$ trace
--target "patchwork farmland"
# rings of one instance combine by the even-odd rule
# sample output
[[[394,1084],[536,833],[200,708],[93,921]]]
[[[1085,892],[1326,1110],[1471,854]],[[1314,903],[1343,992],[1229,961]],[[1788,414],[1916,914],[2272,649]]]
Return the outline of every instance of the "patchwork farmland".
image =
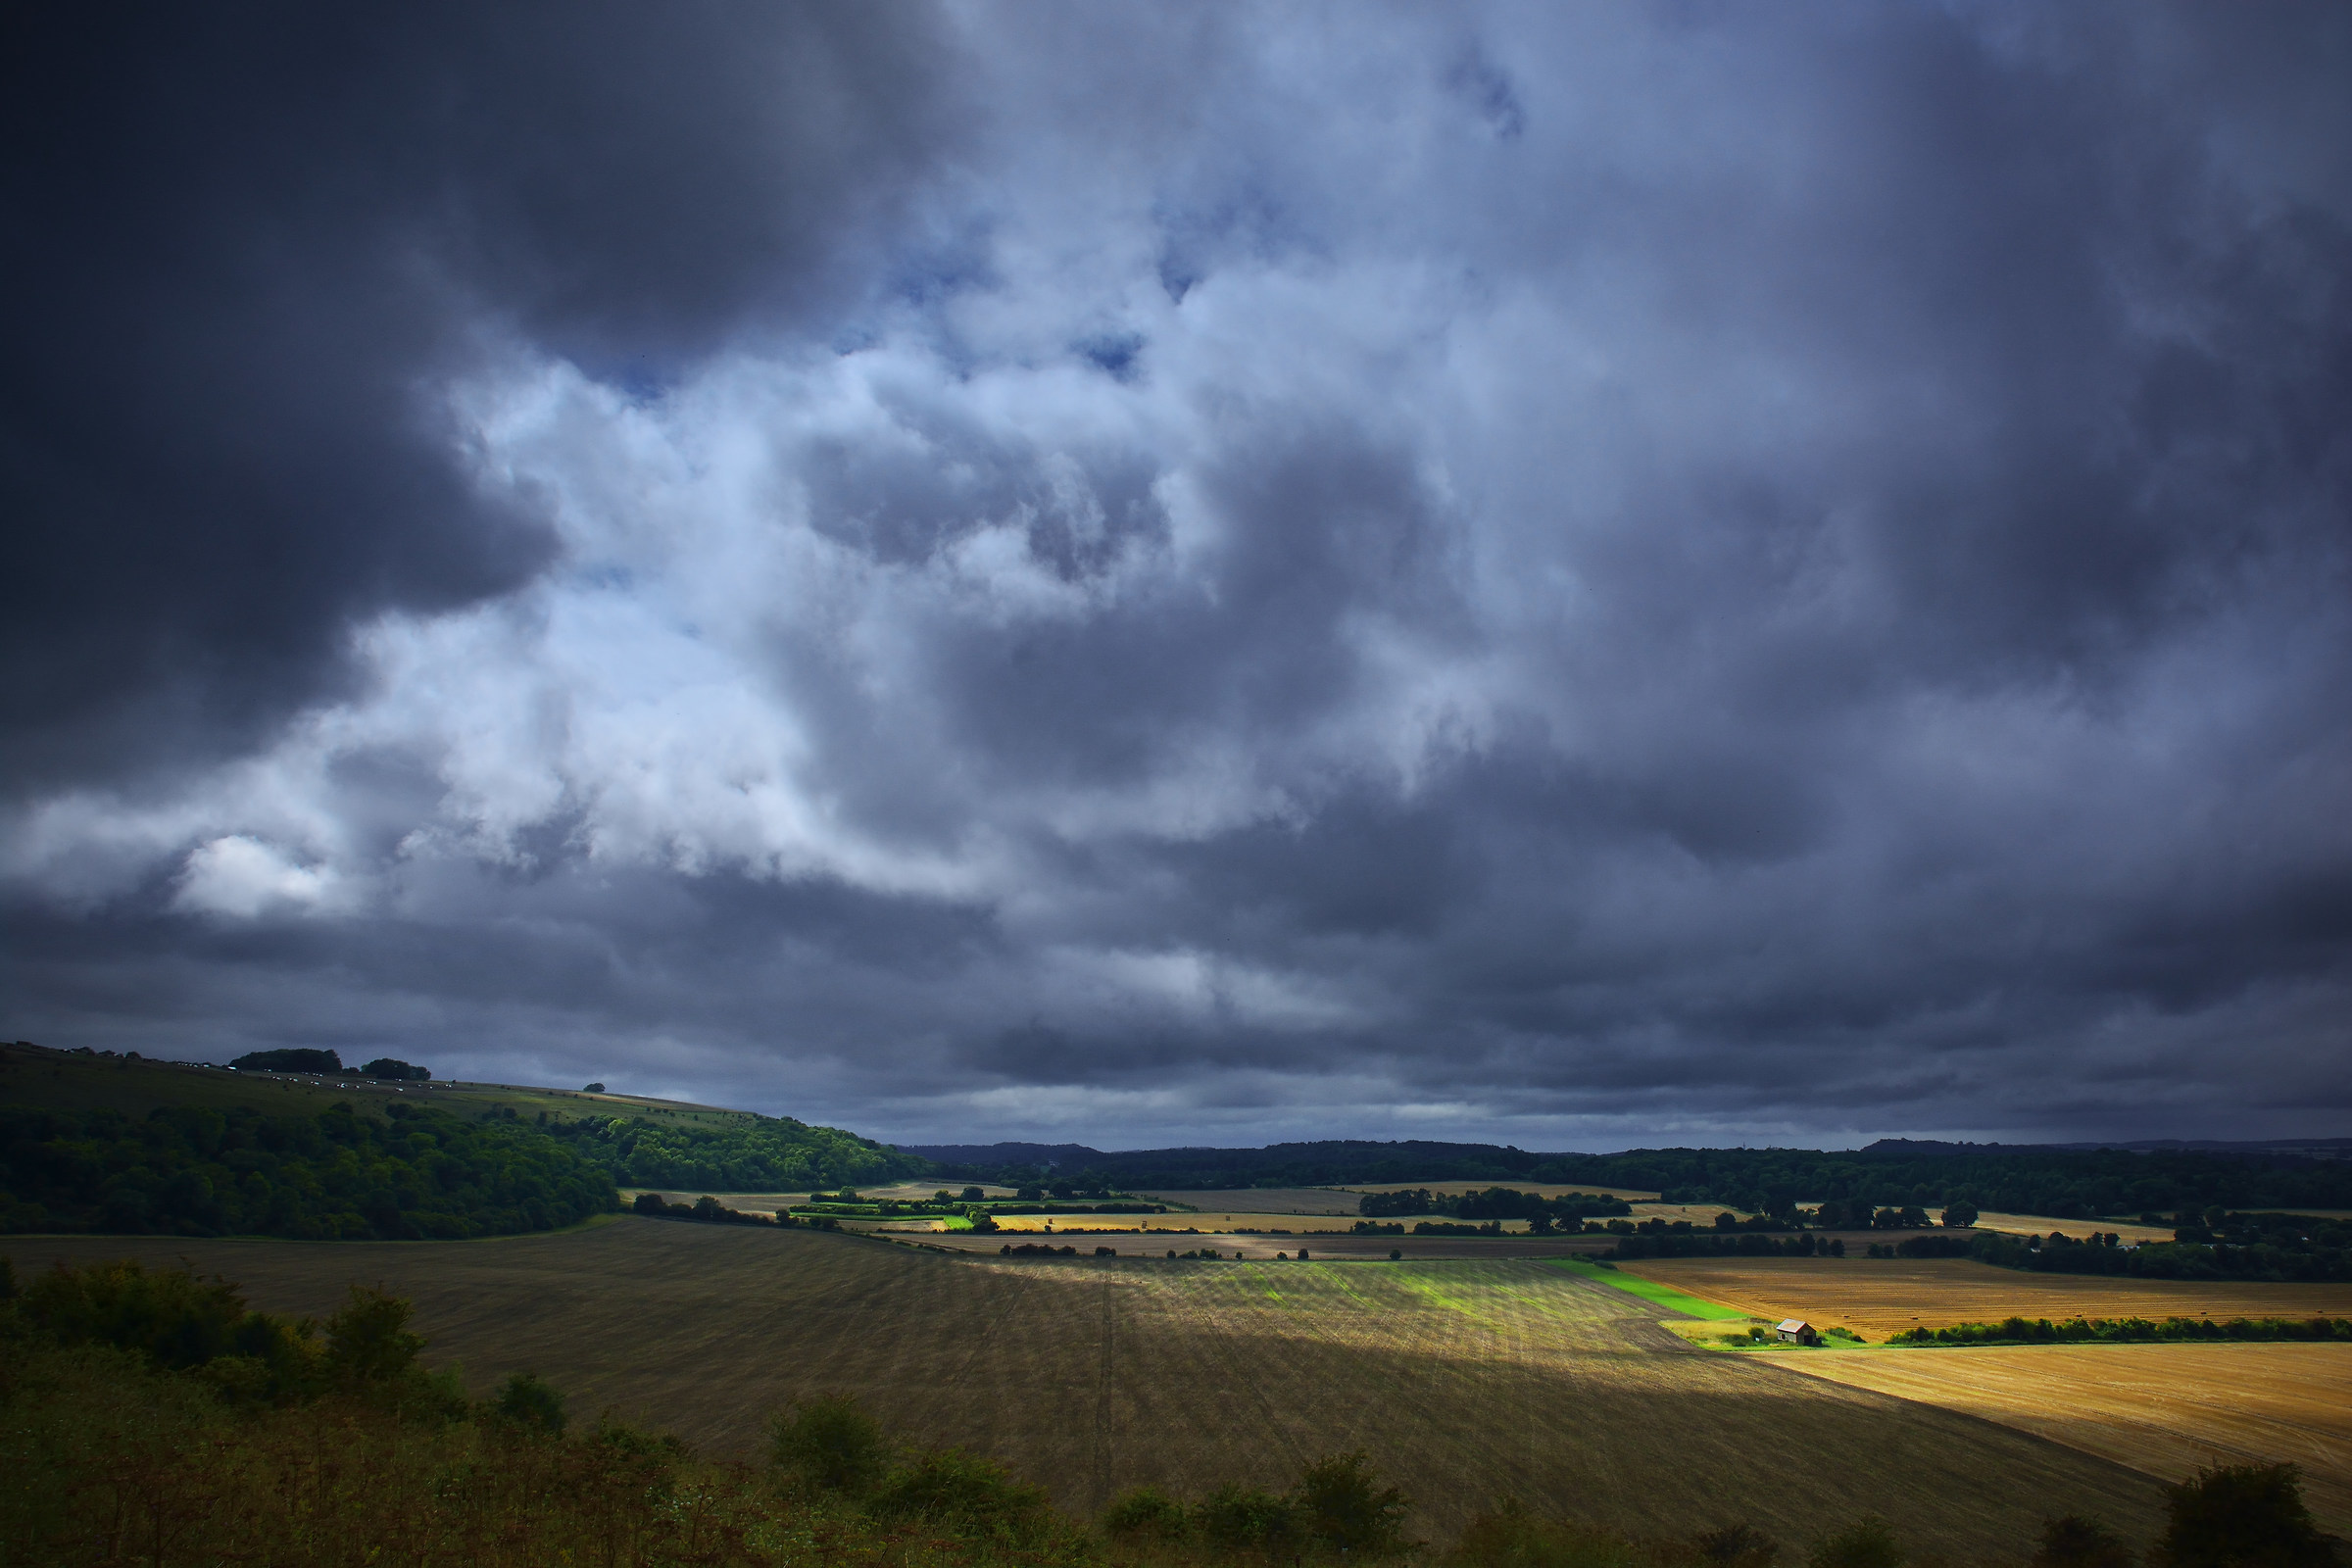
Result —
[[[2293,1461],[2305,1471],[2307,1501],[2326,1529],[2352,1534],[2352,1347],[2330,1344],[2249,1343],[2031,1347],[1821,1353],[1786,1356],[1785,1365],[1810,1375],[1922,1401],[2011,1425],[2160,1475],[2184,1476],[2200,1466]]]
[[[357,1278],[413,1298],[433,1357],[461,1360],[477,1388],[513,1370],[533,1369],[569,1392],[582,1413],[616,1406],[718,1451],[752,1449],[768,1415],[799,1395],[850,1391],[912,1439],[967,1445],[1050,1485],[1063,1505],[1086,1512],[1143,1482],[1196,1494],[1229,1479],[1282,1486],[1311,1457],[1360,1446],[1417,1499],[1416,1530],[1440,1542],[1503,1496],[1637,1533],[1677,1535],[1742,1519],[1799,1546],[1866,1512],[1885,1513],[1907,1538],[1957,1558],[2019,1556],[2048,1510],[2090,1511],[2146,1542],[2159,1515],[2157,1481],[2123,1465],[1968,1415],[1791,1371],[1775,1357],[1701,1352],[1656,1326],[1656,1305],[1538,1260],[1327,1264],[960,1257],[849,1237],[624,1218],[567,1233],[452,1245],[12,1238],[18,1268],[128,1254],[226,1274],[264,1307],[320,1313]]]
[[[2352,1284],[2179,1281],[2027,1272],[1994,1268],[1964,1259],[1875,1259],[1850,1255],[1845,1258],[1712,1258],[1645,1259],[1628,1266],[1639,1273],[1761,1317],[1801,1317],[1822,1327],[1848,1326],[1875,1343],[1914,1326],[1940,1327],[1964,1321],[1996,1321],[2011,1314],[2030,1318],[2105,1317],[2352,1317]]]

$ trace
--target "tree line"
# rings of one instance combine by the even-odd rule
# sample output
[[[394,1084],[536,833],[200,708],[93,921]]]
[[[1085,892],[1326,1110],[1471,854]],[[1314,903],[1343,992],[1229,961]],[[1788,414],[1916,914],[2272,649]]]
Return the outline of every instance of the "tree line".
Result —
[[[2352,1342],[2352,1320],[2318,1317],[2308,1319],[2239,1318],[2219,1322],[2174,1316],[2162,1320],[2076,1318],[2058,1321],[2012,1316],[1997,1323],[1964,1323],[1941,1328],[1919,1327],[1897,1333],[1886,1342],[1897,1346],[2091,1343],[2226,1342]]]
[[[2202,1224],[2176,1229],[2176,1241],[2126,1247],[2116,1233],[2095,1233],[2087,1242],[2062,1234],[2020,1237],[1988,1232],[1975,1233],[1967,1255],[1993,1265],[2031,1271],[2170,1279],[2326,1282],[2352,1281],[2352,1223],[2303,1215],[2216,1215],[2220,1229]]]
[[[2352,1162],[2191,1151],[1926,1150],[1898,1145],[1862,1151],[1668,1149],[1599,1154],[1532,1152],[1509,1147],[1430,1142],[1321,1141],[1245,1150],[1085,1151],[1088,1173],[1098,1181],[1143,1190],[1416,1185],[1443,1182],[1610,1187],[1659,1191],[1668,1201],[1709,1202],[1770,1214],[1830,1200],[1880,1207],[1937,1209],[1961,1201],[1982,1209],[2083,1219],[2106,1215],[2169,1214],[2217,1206],[2239,1210],[2352,1207]],[[946,1178],[1021,1183],[1053,1174],[1031,1164],[979,1161],[938,1167]]]
[[[1522,1219],[1542,1223],[1545,1230],[1564,1222],[1573,1230],[1590,1217],[1630,1215],[1631,1207],[1624,1200],[1606,1195],[1572,1193],[1553,1198],[1494,1185],[1485,1189],[1460,1194],[1433,1193],[1426,1187],[1363,1194],[1358,1202],[1359,1213],[1368,1218],[1441,1213],[1461,1220]]]
[[[304,1240],[456,1239],[552,1229],[619,1206],[609,1175],[526,1124],[496,1117],[475,1121],[434,1108],[395,1102],[380,1119],[339,1103],[312,1115],[271,1115],[251,1108],[159,1107],[140,1119],[114,1111],[0,1110],[0,1231],[185,1235],[263,1235]]]
[[[337,1052],[330,1049],[288,1048],[249,1053],[233,1059],[228,1065],[239,1071],[267,1071],[332,1076],[361,1076],[391,1081],[424,1081],[433,1076],[428,1068],[386,1056],[375,1058],[356,1068],[345,1068]]]

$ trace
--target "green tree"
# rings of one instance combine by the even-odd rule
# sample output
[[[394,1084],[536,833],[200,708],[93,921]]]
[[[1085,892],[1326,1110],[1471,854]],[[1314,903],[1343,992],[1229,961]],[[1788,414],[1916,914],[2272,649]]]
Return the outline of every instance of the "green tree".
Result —
[[[2301,1496],[2299,1468],[2292,1464],[2227,1466],[2202,1469],[2193,1478],[2165,1488],[2169,1523],[2153,1556],[2167,1568],[2327,1568],[2337,1561],[2336,1547],[2315,1525]]]
[[[567,1424],[564,1396],[531,1372],[515,1372],[506,1380],[491,1406],[497,1415],[517,1428],[545,1437],[561,1437]]]
[[[1821,1542],[1807,1557],[1807,1568],[1900,1568],[1907,1559],[1891,1529],[1884,1519],[1869,1515]]]
[[[1146,1486],[1132,1489],[1116,1498],[1103,1513],[1102,1522],[1106,1533],[1117,1539],[1174,1541],[1185,1535],[1187,1520],[1183,1505],[1159,1489]]]
[[[769,1430],[771,1462],[801,1476],[805,1481],[826,1490],[860,1494],[881,1477],[889,1452],[880,1424],[850,1395],[828,1395],[797,1401],[788,1413],[778,1417]]]
[[[230,1350],[237,1326],[249,1314],[234,1286],[180,1270],[146,1271],[136,1260],[101,1261],[76,1270],[60,1264],[34,1279],[23,1292],[23,1311],[30,1322],[65,1344],[101,1343],[136,1352],[157,1368],[182,1370],[197,1367]]]
[[[1033,1534],[1051,1519],[1051,1507],[1044,1489],[1014,1479],[995,1463],[957,1448],[918,1451],[888,1472],[870,1494],[868,1507],[878,1517],[920,1519],[951,1529],[1021,1539]]]
[[[1941,1224],[1946,1228],[1961,1229],[1973,1227],[1980,1216],[1978,1207],[1964,1200],[1958,1200],[1946,1205],[1939,1216]]]
[[[1258,1547],[1270,1549],[1291,1539],[1297,1532],[1296,1510],[1291,1499],[1258,1489],[1228,1482],[1193,1509],[1193,1524],[1213,1544],[1229,1549]]]
[[[1693,1537],[1691,1544],[1700,1556],[1710,1563],[1732,1568],[1766,1568],[1779,1554],[1779,1543],[1744,1523],[1734,1524]]]
[[[426,1342],[407,1329],[414,1309],[409,1301],[379,1289],[351,1285],[347,1304],[326,1320],[327,1367],[342,1383],[357,1385],[387,1384],[407,1376]]]
[[[1301,1523],[1310,1538],[1335,1548],[1378,1553],[1396,1550],[1402,1544],[1402,1521],[1410,1506],[1397,1487],[1382,1485],[1365,1452],[1359,1451],[1322,1458],[1303,1471],[1297,1491]]]
[[[1678,1560],[1585,1525],[1537,1516],[1516,1498],[1506,1498],[1498,1510],[1473,1520],[1444,1559],[1448,1568],[1653,1568],[1660,1562]],[[1760,1563],[1739,1568],[1763,1568]]]

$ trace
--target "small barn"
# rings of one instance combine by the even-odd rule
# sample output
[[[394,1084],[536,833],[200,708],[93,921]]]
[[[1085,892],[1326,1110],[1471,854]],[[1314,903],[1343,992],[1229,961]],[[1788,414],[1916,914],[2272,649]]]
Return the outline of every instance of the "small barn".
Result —
[[[1806,1321],[1791,1318],[1779,1323],[1776,1332],[1779,1342],[1808,1346],[1819,1346],[1821,1342],[1820,1334]]]

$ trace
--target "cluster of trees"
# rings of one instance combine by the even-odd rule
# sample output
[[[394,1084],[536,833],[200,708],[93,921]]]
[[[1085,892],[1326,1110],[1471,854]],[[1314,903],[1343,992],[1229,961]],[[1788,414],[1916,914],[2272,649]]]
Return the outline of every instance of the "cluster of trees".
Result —
[[[1931,1148],[1890,1143],[1860,1151],[1650,1149],[1611,1154],[1539,1153],[1508,1147],[1422,1142],[1324,1141],[1245,1150],[1070,1151],[1086,1161],[1085,1180],[1133,1188],[1220,1189],[1482,1182],[1656,1189],[1670,1201],[1720,1203],[1754,1212],[1788,1215],[1799,1205],[1823,1202],[1934,1212],[1950,1205],[2076,1219],[2111,1214],[2169,1214],[2184,1209],[2352,1208],[2352,1162],[2211,1152]],[[981,1160],[941,1167],[949,1177],[1023,1183],[1054,1178],[1037,1164]]]
[[[2263,1239],[2244,1243],[2180,1241],[2125,1247],[2111,1233],[2081,1242],[2060,1233],[2020,1238],[1998,1233],[1976,1233],[1968,1255],[1992,1265],[2040,1272],[2179,1279],[2352,1282],[2352,1226],[2292,1216],[2296,1226],[2258,1233]]]
[[[1385,1193],[1368,1193],[1359,1198],[1359,1213],[1370,1218],[1439,1213],[1465,1220],[1522,1219],[1541,1223],[1544,1230],[1566,1221],[1568,1230],[1580,1229],[1582,1221],[1590,1217],[1631,1214],[1631,1207],[1624,1200],[1604,1195],[1570,1193],[1552,1199],[1511,1188],[1494,1186],[1460,1194],[1432,1193],[1428,1188],[1413,1188]]]
[[[612,1180],[562,1144],[522,1124],[497,1119],[469,1122],[445,1111],[396,1102],[378,1119],[340,1103],[314,1115],[271,1116],[250,1108],[160,1107],[141,1119],[111,1111],[0,1110],[0,1231],[187,1235],[252,1234],[311,1240],[461,1238],[552,1229],[619,1206]]]
[[[1966,1323],[1936,1329],[1921,1327],[1894,1334],[1887,1342],[1892,1345],[1953,1345],[2221,1341],[2352,1341],[2352,1320],[2322,1317],[2307,1319],[2233,1319],[2218,1322],[2173,1316],[2160,1321],[2136,1318],[2115,1320],[2075,1318],[2057,1322],[2013,1316],[1996,1323]]]
[[[429,1371],[417,1360],[426,1341],[411,1330],[412,1304],[377,1289],[352,1285],[345,1305],[322,1321],[251,1309],[234,1284],[182,1269],[148,1270],[135,1260],[101,1261],[77,1269],[59,1263],[18,1292],[6,1259],[0,1259],[0,1298],[8,1327],[21,1336],[67,1349],[94,1344],[126,1352],[154,1373],[187,1375],[231,1407],[303,1405],[337,1396],[410,1418],[443,1423],[467,1416],[540,1433],[560,1433],[566,1423],[562,1396],[528,1372],[511,1375],[493,1397],[474,1404],[454,1370]]]
[[[250,1053],[233,1059],[229,1065],[237,1070],[288,1072],[318,1075],[361,1076],[393,1081],[425,1081],[432,1076],[429,1069],[387,1056],[375,1058],[356,1068],[345,1068],[337,1051],[294,1048]]]
[[[1927,1228],[1933,1223],[1924,1207],[1918,1204],[1873,1206],[1869,1201],[1850,1200],[1829,1200],[1804,1216],[1819,1228],[1847,1230]],[[1978,1211],[1969,1206],[1965,1219],[1957,1218],[1958,1210],[1947,1210],[1959,1226],[1973,1225]]]
[[[1886,1208],[1934,1210],[1960,1202],[1981,1209],[2084,1219],[2107,1214],[2171,1213],[2183,1208],[2352,1207],[2352,1161],[2267,1159],[2238,1154],[2185,1152],[1930,1150],[1891,1145],[1855,1152],[1759,1150],[1645,1151],[1603,1156],[1566,1156],[1549,1165],[1544,1179],[1657,1188],[1671,1200],[1723,1202],[1753,1211],[1784,1212],[1800,1202],[1838,1201]]]
[[[641,1116],[550,1120],[546,1129],[620,1185],[713,1191],[800,1191],[901,1179],[928,1171],[928,1162],[854,1134],[785,1118],[728,1116],[710,1122],[661,1122]]]
[[[1868,1244],[1865,1255],[1872,1257],[1935,1258],[1969,1256],[1975,1245],[1970,1239],[1958,1236],[1932,1234],[1907,1238],[1899,1243]]]
[[[1622,1259],[1697,1256],[1845,1256],[1845,1246],[1840,1238],[1821,1238],[1808,1231],[1792,1237],[1779,1237],[1751,1231],[1735,1234],[1672,1229],[1644,1234],[1620,1235],[1610,1255]]]
[[[831,1231],[839,1228],[837,1220],[822,1216],[802,1217],[781,1209],[770,1214],[733,1209],[720,1203],[715,1197],[704,1195],[691,1203],[666,1201],[659,1193],[638,1194],[631,1206],[633,1212],[650,1217],[680,1219],[704,1223],[743,1225],[763,1225],[788,1228],[802,1227]]]

